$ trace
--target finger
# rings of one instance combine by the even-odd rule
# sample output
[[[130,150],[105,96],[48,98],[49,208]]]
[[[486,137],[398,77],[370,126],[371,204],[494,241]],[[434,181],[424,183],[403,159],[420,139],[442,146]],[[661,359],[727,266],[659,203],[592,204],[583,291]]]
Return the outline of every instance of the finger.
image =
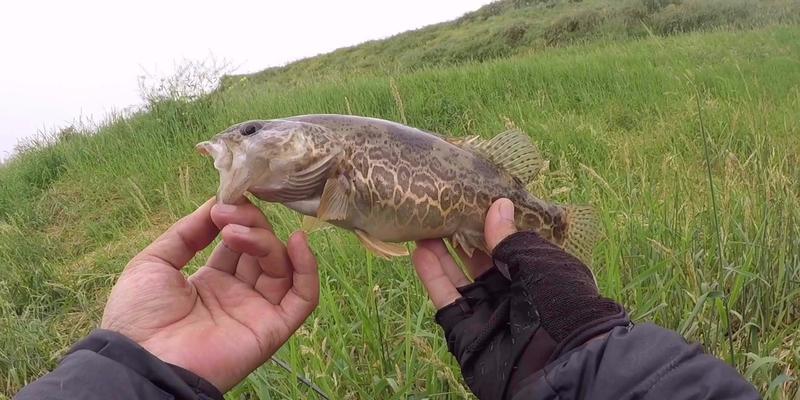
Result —
[[[221,234],[223,242],[231,251],[252,257],[253,262],[245,262],[244,258],[240,259],[235,275],[249,285],[255,287],[258,280],[262,278],[269,279],[289,279],[293,271],[283,243],[270,231],[264,228],[254,228],[230,223],[223,228]],[[285,293],[280,293],[281,298]]]
[[[308,245],[307,238],[303,232],[295,232],[290,237],[287,243],[288,253],[293,268],[292,279],[292,286],[280,303],[287,325],[293,330],[297,329],[316,307],[319,302],[319,289],[320,285],[317,261]]]
[[[441,239],[434,239],[430,240],[425,240],[419,244],[435,254],[444,272],[456,288],[469,284],[469,280],[454,259]]]
[[[209,245],[220,232],[211,219],[210,211],[215,199],[210,199],[192,213],[182,218],[137,255],[132,260],[128,267],[132,267],[144,261],[157,261],[169,265],[177,269],[181,269],[193,258],[195,254]]]
[[[242,254],[231,250],[222,240],[216,246],[206,263],[207,266],[226,273],[232,275],[236,272],[237,265]]]
[[[479,250],[474,250],[471,257],[467,255],[465,251],[459,247],[455,249],[458,256],[466,266],[470,276],[474,279],[480,276],[490,269],[493,265],[491,257]]]
[[[424,242],[418,242],[417,247],[412,255],[412,262],[419,277],[425,287],[429,297],[437,310],[442,308],[452,303],[461,297],[453,283],[444,271],[439,259],[434,252],[427,248]]]
[[[231,224],[235,224],[253,227],[264,228],[272,231],[273,229],[266,217],[261,210],[245,198],[245,203],[236,205],[224,204],[215,204],[211,210],[211,217],[217,227],[221,229],[226,225]]]
[[[485,224],[484,232],[488,248],[490,252],[506,237],[518,231],[517,230],[514,218],[514,205],[509,199],[501,198],[494,202],[487,213]]]

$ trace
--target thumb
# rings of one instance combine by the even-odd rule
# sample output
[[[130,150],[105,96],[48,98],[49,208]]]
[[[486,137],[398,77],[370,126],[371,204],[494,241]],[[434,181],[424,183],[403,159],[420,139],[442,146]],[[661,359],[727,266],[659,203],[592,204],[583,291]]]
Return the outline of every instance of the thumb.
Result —
[[[517,231],[514,216],[514,205],[509,199],[501,198],[494,202],[487,213],[485,224],[484,233],[488,249],[491,253],[494,249],[503,239]]]

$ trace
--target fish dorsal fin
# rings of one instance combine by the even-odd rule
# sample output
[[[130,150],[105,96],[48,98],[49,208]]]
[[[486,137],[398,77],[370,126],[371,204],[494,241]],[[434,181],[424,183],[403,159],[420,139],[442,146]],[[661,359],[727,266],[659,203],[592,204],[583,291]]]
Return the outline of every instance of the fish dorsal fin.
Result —
[[[317,212],[317,217],[323,221],[338,220],[342,220],[347,219],[349,203],[348,189],[345,185],[341,176],[327,179],[320,200]]]
[[[459,140],[449,140],[454,144],[480,155],[518,179],[525,184],[531,183],[545,166],[546,162],[541,156],[539,150],[527,134],[515,128],[503,132],[488,140],[474,136]]]
[[[387,243],[370,236],[370,235],[363,231],[356,229],[355,232],[357,236],[365,248],[366,248],[376,255],[386,259],[393,257],[400,257],[409,255],[408,249],[403,245],[395,243]]]

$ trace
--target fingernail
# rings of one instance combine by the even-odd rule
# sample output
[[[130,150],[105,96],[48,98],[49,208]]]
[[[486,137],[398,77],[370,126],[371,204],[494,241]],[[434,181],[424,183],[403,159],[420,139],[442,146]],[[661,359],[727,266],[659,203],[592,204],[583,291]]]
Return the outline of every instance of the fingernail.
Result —
[[[502,200],[499,208],[499,212],[502,219],[510,221],[514,221],[514,207],[513,203],[509,200]]]
[[[234,233],[243,234],[249,234],[251,230],[251,228],[246,226],[231,224],[231,229]]]
[[[307,236],[304,231],[300,230],[296,230],[298,231],[294,231],[290,236],[290,239],[297,237],[298,238],[305,240],[307,239]]]
[[[237,207],[235,205],[225,204],[217,204],[216,207],[217,211],[223,213],[234,213]]]

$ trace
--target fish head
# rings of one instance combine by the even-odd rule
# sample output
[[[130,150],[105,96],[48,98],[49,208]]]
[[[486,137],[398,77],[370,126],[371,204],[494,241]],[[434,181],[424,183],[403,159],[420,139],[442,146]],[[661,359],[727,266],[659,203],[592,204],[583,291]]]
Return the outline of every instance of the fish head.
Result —
[[[214,161],[214,167],[220,172],[220,184],[217,194],[217,201],[226,204],[235,204],[243,202],[245,192],[255,186],[267,186],[278,183],[301,164],[307,156],[309,145],[301,125],[290,121],[270,120],[253,120],[234,125],[210,139],[196,145],[196,149],[201,153],[212,157]]]

